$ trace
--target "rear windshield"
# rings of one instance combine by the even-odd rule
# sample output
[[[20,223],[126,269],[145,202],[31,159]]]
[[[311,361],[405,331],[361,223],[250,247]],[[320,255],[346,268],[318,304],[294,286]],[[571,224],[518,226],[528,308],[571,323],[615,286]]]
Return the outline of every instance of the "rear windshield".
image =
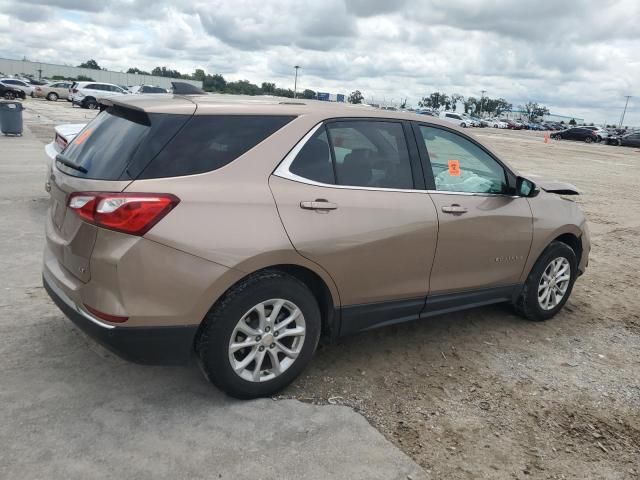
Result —
[[[100,180],[134,180],[148,164],[189,119],[191,115],[150,114],[112,107],[100,114],[81,131],[61,154],[65,160],[80,167],[76,169],[57,162],[57,167],[68,175]]]
[[[65,163],[71,163],[81,168],[72,168],[57,161],[57,167],[62,171],[73,176],[102,180],[131,180],[183,176],[212,171],[229,163],[261,142],[295,118],[291,116],[202,116],[159,114],[147,114],[117,107],[112,107],[97,116],[67,147],[62,153]]]
[[[195,115],[189,121],[153,161],[147,167],[139,178],[144,179],[191,175],[215,170],[228,164],[267,138],[295,118],[291,116],[225,116],[221,115],[209,116],[201,116]]]

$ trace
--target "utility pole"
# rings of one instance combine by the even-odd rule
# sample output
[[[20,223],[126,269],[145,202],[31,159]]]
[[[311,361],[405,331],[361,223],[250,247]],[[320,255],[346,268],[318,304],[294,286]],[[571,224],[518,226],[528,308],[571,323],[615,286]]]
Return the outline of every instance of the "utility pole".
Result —
[[[294,65],[295,71],[294,90],[294,99],[297,98],[297,83],[298,69],[301,67],[297,65],[295,67]]]
[[[631,97],[631,95],[627,95],[626,98],[625,106],[620,120],[619,128],[623,128],[622,127],[624,120],[625,115],[629,100]]]
[[[480,108],[479,117],[482,118],[482,116],[483,100],[484,94],[488,91],[484,90],[481,90],[481,103]]]

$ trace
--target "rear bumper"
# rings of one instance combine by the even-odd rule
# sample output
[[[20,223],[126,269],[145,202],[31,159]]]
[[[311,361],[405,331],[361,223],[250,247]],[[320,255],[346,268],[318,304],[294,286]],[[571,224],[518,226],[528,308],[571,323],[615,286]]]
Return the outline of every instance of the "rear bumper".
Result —
[[[108,349],[122,358],[136,363],[158,365],[179,365],[189,363],[192,357],[195,335],[198,329],[198,325],[156,327],[119,327],[104,323],[80,309],[53,281],[48,280],[45,272],[43,276],[43,283],[44,287],[53,301],[72,322],[83,331]]]

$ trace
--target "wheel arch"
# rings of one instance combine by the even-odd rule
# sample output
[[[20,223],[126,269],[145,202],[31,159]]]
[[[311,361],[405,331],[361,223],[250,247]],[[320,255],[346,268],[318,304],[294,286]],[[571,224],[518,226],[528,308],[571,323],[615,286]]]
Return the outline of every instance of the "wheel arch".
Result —
[[[216,306],[225,296],[229,291],[249,277],[265,271],[275,271],[284,273],[297,279],[307,286],[316,299],[321,312],[322,326],[322,335],[331,338],[337,337],[340,330],[340,298],[333,280],[323,271],[319,267],[315,269],[311,266],[298,263],[283,262],[265,265],[249,270],[242,268],[243,275],[237,276],[209,306],[202,316],[199,326],[194,339],[194,348],[198,345],[198,341],[205,323],[206,313]]]
[[[566,244],[573,250],[576,256],[577,263],[580,264],[583,251],[583,247],[581,238],[582,232],[578,226],[574,225],[567,225],[554,231],[543,240],[535,240],[520,279],[520,283],[524,283],[527,279],[536,263],[540,257],[544,252],[553,242],[558,241]]]

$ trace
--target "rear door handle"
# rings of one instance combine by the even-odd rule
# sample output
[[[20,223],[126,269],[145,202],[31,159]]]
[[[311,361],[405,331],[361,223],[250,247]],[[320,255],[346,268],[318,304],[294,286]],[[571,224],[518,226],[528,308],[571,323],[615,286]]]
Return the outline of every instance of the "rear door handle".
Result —
[[[299,206],[303,209],[322,211],[334,210],[338,208],[337,204],[330,202],[324,199],[317,199],[314,201],[301,201]]]
[[[461,206],[457,204],[452,204],[454,205],[447,206],[443,206],[441,210],[445,213],[458,214],[463,214],[467,212],[467,208]]]

